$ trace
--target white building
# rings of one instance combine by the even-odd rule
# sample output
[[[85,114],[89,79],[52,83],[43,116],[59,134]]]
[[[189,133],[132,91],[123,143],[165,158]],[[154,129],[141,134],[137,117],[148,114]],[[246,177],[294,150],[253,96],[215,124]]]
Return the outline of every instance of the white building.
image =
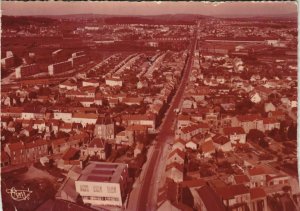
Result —
[[[92,125],[96,124],[98,117],[98,115],[97,114],[89,113],[74,113],[72,117],[72,122],[75,123],[81,123],[84,127],[88,124],[94,124]]]
[[[108,78],[105,80],[106,84],[106,85],[114,87],[112,86],[120,86],[120,88],[123,84],[123,81],[118,77],[111,77],[113,78]]]
[[[18,79],[23,77],[26,76],[30,76],[38,73],[39,72],[39,68],[37,64],[31,64],[29,65],[22,65],[16,68],[15,69],[16,78]]]
[[[111,206],[122,207],[126,194],[127,190],[128,178],[128,168],[127,164],[119,163],[90,162],[82,171],[80,176],[75,183],[76,191],[81,195],[82,199],[85,204],[90,204],[95,206],[99,205],[104,206]]]
[[[61,62],[49,65],[48,68],[48,72],[50,76],[54,75],[55,74],[65,72],[71,69],[72,69],[72,62],[70,61],[63,61],[65,62]]]

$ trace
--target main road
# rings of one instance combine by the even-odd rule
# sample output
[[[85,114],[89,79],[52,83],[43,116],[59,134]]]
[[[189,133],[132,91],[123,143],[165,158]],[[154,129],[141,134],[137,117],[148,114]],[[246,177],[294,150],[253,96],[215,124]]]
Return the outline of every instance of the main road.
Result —
[[[176,114],[173,109],[179,108],[181,101],[183,98],[185,88],[189,80],[189,76],[191,71],[194,54],[197,44],[197,28],[195,31],[195,36],[192,41],[187,61],[185,65],[183,75],[180,84],[168,110],[166,113],[165,118],[163,122],[157,135],[155,148],[153,152],[151,157],[148,158],[150,163],[149,162],[148,168],[145,169],[145,176],[143,182],[141,186],[140,192],[137,203],[137,211],[143,211],[154,210],[151,205],[151,201],[153,201],[153,197],[152,193],[156,193],[153,190],[153,184],[157,181],[160,176],[156,167],[157,163],[162,159],[162,151],[166,144],[167,137],[174,136],[174,123],[176,119]]]

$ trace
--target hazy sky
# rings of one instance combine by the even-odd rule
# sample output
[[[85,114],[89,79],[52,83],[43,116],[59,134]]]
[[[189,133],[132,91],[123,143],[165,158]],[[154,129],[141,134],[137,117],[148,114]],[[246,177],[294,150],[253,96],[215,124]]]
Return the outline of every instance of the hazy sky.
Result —
[[[2,1],[1,10],[2,8],[2,14],[7,15],[50,15],[73,14],[91,13],[98,14],[109,14],[132,15],[145,15],[168,14],[192,14],[215,15],[219,14],[224,15],[234,14],[239,15],[261,15],[265,14],[268,15],[285,14],[297,12],[297,6],[296,2],[237,2],[233,3],[229,2],[224,3],[186,2],[106,2],[43,2],[39,1],[33,2],[8,2]]]

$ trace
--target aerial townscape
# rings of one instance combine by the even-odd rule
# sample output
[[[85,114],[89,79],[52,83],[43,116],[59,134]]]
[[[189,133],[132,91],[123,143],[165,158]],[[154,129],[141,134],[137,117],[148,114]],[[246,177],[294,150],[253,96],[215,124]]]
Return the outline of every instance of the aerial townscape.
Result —
[[[22,16],[2,15],[1,20],[2,24],[1,63],[1,193],[3,210],[38,211],[90,211],[95,210],[162,211],[300,211],[300,193],[297,162],[297,17],[293,12],[283,15],[244,17],[191,14],[129,15],[112,15],[90,14],[81,14]]]

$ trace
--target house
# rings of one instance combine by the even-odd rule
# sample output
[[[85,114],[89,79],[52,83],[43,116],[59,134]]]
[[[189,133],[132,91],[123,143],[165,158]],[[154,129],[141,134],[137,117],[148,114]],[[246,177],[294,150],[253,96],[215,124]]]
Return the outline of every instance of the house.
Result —
[[[251,211],[255,211],[266,210],[268,209],[267,202],[267,195],[263,188],[251,188],[250,191],[250,195],[251,203],[250,207]]]
[[[213,153],[215,153],[215,147],[212,141],[211,140],[209,141],[204,142],[200,147],[203,155],[203,156],[207,158],[211,158]]]
[[[171,163],[176,162],[182,164],[184,164],[185,160],[185,152],[179,149],[175,149],[172,151],[171,152],[168,157],[167,163]]]
[[[246,210],[247,206],[248,208],[250,204],[250,193],[249,188],[243,185],[228,185],[224,187],[219,187],[215,188],[216,193],[217,193],[222,200],[226,208],[226,210],[232,210],[234,207],[237,211],[238,209],[242,210]]]
[[[273,103],[269,102],[270,103],[265,103],[264,106],[264,111],[267,113],[273,111],[277,110],[276,109],[275,105]]]
[[[24,119],[43,119],[45,117],[46,109],[45,107],[38,105],[37,106],[29,107],[25,107],[21,115],[21,118]]]
[[[194,150],[197,150],[198,146],[198,144],[194,141],[190,140],[192,141],[188,141],[185,145],[186,148]]]
[[[119,77],[112,77],[110,78],[106,78],[105,81],[106,85],[113,87],[117,86],[122,87],[123,83],[122,79]]]
[[[231,143],[234,144],[238,143],[243,144],[247,143],[246,142],[246,134],[243,128],[241,127],[226,127],[228,128],[223,128],[223,132],[225,136],[227,136],[230,140]]]
[[[221,199],[217,194],[211,187],[207,185],[203,185],[203,186],[197,189],[193,195],[194,197],[194,207],[196,210],[207,211],[226,211],[226,209]]]
[[[263,187],[267,185],[267,175],[271,176],[275,176],[278,174],[272,167],[265,165],[257,165],[252,168],[248,169],[248,173],[250,180],[250,186],[251,188],[258,187]]]
[[[59,89],[66,90],[77,90],[77,84],[69,80],[66,80],[66,81],[60,84],[59,85]]]
[[[72,118],[72,122],[75,123],[80,123],[84,126],[88,125],[86,124],[91,124],[95,125],[97,121],[98,117],[98,114],[88,113],[73,113]]]
[[[184,151],[186,142],[184,140],[180,139],[176,139],[173,145],[172,146],[172,151],[176,150],[174,149],[180,149],[178,150]]]
[[[100,93],[96,93],[94,101],[95,104],[99,106],[99,105],[103,105],[103,95]]]
[[[232,126],[235,127],[242,127],[247,134],[251,129],[255,129],[259,130],[264,131],[263,121],[260,115],[261,114],[248,114],[244,115],[239,115],[233,118],[232,119]]]
[[[36,140],[25,144],[24,142],[10,143],[5,145],[4,150],[9,156],[12,165],[22,164],[23,163],[35,161],[42,157],[46,155],[48,155],[48,145],[46,141],[41,139],[40,140]]]
[[[72,123],[62,123],[59,127],[59,131],[61,131],[67,133],[71,132],[72,130]]]
[[[127,145],[131,146],[134,142],[134,132],[132,131],[128,131],[124,130],[126,131],[122,131],[117,134],[116,135],[116,143],[118,144]]]
[[[151,114],[135,114],[131,115],[122,115],[122,119],[123,123],[127,126],[132,125],[143,125],[148,126],[148,132],[151,133],[155,132],[156,124],[156,116]]]
[[[48,145],[47,141],[46,141],[42,139],[38,139],[38,140],[33,141],[25,144],[25,148],[26,158],[27,156],[26,161],[28,162],[32,162],[36,161],[42,157],[48,155]]]
[[[86,97],[80,98],[76,97],[74,100],[78,102],[84,107],[91,107],[91,105],[95,103],[94,101],[96,100],[92,97]]]
[[[298,99],[294,98],[283,97],[280,99],[282,103],[285,107],[289,109],[296,108],[297,106],[297,100]]]
[[[200,133],[203,133],[209,130],[209,128],[208,124],[203,122],[198,122],[200,123],[190,125],[181,129],[181,133],[179,133],[181,139],[185,140],[189,140],[194,136]]]
[[[137,82],[137,89],[147,88],[148,86],[148,82],[145,80]]]
[[[11,164],[14,165],[20,164],[26,162],[27,156],[26,158],[26,153],[25,146],[24,142],[17,142],[15,143],[9,143],[5,145],[4,150],[9,156],[10,158]]]
[[[279,129],[280,129],[280,122],[277,120],[273,118],[271,118],[267,117],[269,118],[264,118],[263,121],[264,127],[264,131],[270,131],[276,128]]]
[[[197,106],[196,102],[192,101],[194,100],[189,99],[185,99],[182,104],[182,108],[190,108],[188,109],[193,108],[197,108]]]
[[[114,139],[115,135],[115,126],[113,121],[111,117],[106,115],[107,116],[102,116],[98,117],[97,121],[96,122],[94,132],[94,136],[98,138],[102,138],[106,140]]]
[[[127,97],[123,99],[122,102],[127,105],[131,106],[132,105],[141,105],[142,101],[143,103],[143,98],[139,97]]]
[[[98,138],[94,138],[88,145],[86,149],[82,151],[83,156],[84,155],[88,155],[92,157],[94,156],[101,160],[106,160],[105,145],[105,141],[102,139]]]
[[[70,112],[64,112],[54,111],[53,114],[53,118],[59,120],[61,120],[65,122],[70,123],[72,120],[72,113]]]
[[[141,141],[139,142],[145,141],[148,137],[148,126],[142,125],[130,125],[126,127],[125,132],[125,133],[129,133],[133,132],[133,141]]]
[[[273,118],[279,121],[281,121],[285,120],[285,116],[286,118],[285,112],[281,111],[282,110],[278,110],[276,111],[271,111],[268,113],[268,117]]]
[[[177,129],[180,129],[187,126],[191,124],[191,116],[187,115],[185,115],[179,114],[177,118]]]
[[[100,85],[98,81],[93,79],[90,79],[82,81],[82,86],[84,87],[85,86],[89,86],[98,87]]]
[[[83,133],[82,131],[79,131],[81,130],[76,131],[76,133],[72,135],[72,133],[68,139],[68,143],[71,147],[76,148],[80,148],[83,144],[88,142],[90,138],[88,132],[88,130],[87,132],[85,128]]]
[[[182,182],[183,180],[183,174],[184,168],[183,164],[181,164],[177,162],[171,162],[173,163],[169,163],[166,167],[166,174],[167,178],[169,178],[173,180],[175,181],[173,182],[179,183],[177,182]]]
[[[248,176],[244,174],[239,174],[241,175],[232,175],[230,176],[230,180],[233,185],[242,185],[240,184],[247,186],[245,187],[250,187],[250,180]]]
[[[262,97],[261,96],[258,92],[254,91],[252,91],[249,93],[250,101],[256,104],[260,103],[262,101]]]
[[[81,98],[88,97],[88,95],[82,91],[80,90],[70,90],[66,92],[65,95],[66,98],[74,99],[77,98]]]
[[[72,147],[70,147],[70,148],[66,150],[62,157],[63,163],[63,165],[80,165],[80,150],[78,149],[76,149]]]
[[[51,145],[52,149],[52,153],[54,154],[58,154],[63,153],[69,148],[69,144],[67,143],[67,139],[65,138],[62,138],[53,140],[52,141]]]
[[[232,147],[230,139],[228,137],[221,135],[214,135],[216,136],[212,137],[213,143],[216,149],[220,150],[224,152],[227,152],[232,151]]]

